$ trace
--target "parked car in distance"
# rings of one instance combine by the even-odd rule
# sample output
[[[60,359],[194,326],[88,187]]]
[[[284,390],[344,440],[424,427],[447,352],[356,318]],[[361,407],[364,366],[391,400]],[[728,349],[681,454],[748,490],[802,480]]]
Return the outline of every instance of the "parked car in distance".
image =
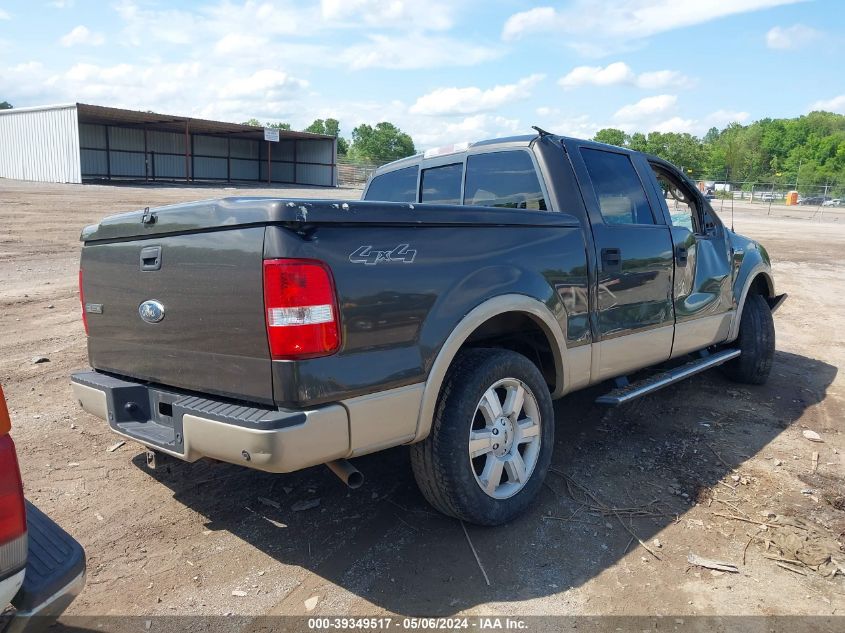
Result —
[[[45,628],[64,611],[82,589],[85,581],[85,556],[82,546],[34,505],[25,500],[15,446],[10,434],[11,422],[3,391],[0,386],[0,633],[17,633]]]
[[[811,197],[800,198],[798,202],[802,205],[806,205],[817,206],[822,205],[829,199],[824,196],[809,196]]]
[[[827,207],[838,207],[843,206],[843,200],[839,198],[828,200],[822,203],[822,206]]]
[[[551,461],[555,433],[552,399],[591,385],[609,385],[597,402],[614,407],[717,365],[736,381],[763,384],[771,369],[775,345],[773,313],[786,296],[776,294],[768,254],[761,245],[726,228],[692,181],[667,161],[631,150],[539,132],[531,135],[450,146],[391,163],[376,170],[360,201],[323,201],[262,198],[230,198],[120,214],[84,229],[79,284],[91,369],[72,375],[73,392],[85,410],[106,421],[115,433],[146,445],[154,463],[163,454],[191,462],[206,457],[271,472],[287,472],[326,463],[347,482],[359,484],[361,475],[345,460],[399,445],[410,445],[413,474],[426,499],[442,513],[478,524],[501,524],[519,515],[538,494]],[[637,371],[658,366],[662,369],[638,380]]]

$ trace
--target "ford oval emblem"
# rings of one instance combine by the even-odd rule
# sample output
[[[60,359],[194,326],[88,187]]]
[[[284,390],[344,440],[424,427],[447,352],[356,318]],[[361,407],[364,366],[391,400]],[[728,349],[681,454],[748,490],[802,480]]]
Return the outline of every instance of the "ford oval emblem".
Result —
[[[141,319],[148,323],[157,323],[163,320],[165,313],[164,307],[161,302],[154,300],[147,300],[140,304],[138,311]]]

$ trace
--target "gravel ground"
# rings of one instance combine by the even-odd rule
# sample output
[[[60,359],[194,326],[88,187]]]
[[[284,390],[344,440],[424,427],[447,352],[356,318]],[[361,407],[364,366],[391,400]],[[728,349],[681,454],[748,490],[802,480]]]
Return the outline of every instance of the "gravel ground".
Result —
[[[459,523],[432,512],[414,487],[405,447],[355,460],[367,479],[363,488],[349,492],[323,467],[274,476],[219,463],[172,464],[153,473],[145,468],[141,447],[131,442],[112,452],[105,450],[117,441],[102,422],[81,412],[71,394],[67,375],[87,366],[76,286],[80,228],[118,210],[234,194],[357,198],[356,190],[48,185],[0,180],[0,377],[7,394],[28,497],[70,531],[87,548],[88,586],[67,612],[75,615],[146,614],[517,614],[710,615],[844,614],[845,572],[831,576],[834,559],[845,570],[845,441],[843,437],[845,282],[845,225],[838,214],[812,219],[793,219],[775,209],[734,207],[736,230],[761,240],[772,256],[777,287],[791,296],[776,316],[778,350],[770,382],[762,387],[737,386],[714,370],[644,399],[638,407],[608,411],[592,404],[598,388],[556,402],[557,436],[552,473],[538,503],[521,519],[501,528],[466,528],[491,583],[487,586]],[[737,565],[739,573],[713,571],[687,563],[691,553]],[[294,512],[296,502],[319,500],[317,508]],[[824,442],[807,441],[804,430],[816,431]],[[34,365],[32,358],[44,355],[51,360]]]

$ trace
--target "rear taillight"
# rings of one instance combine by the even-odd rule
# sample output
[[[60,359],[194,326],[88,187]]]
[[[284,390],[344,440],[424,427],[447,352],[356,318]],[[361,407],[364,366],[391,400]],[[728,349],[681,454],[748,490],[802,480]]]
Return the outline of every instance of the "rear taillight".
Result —
[[[2,388],[0,386],[0,436],[6,435],[11,429],[11,422]]]
[[[0,438],[0,547],[26,533],[26,524],[22,486],[14,444],[10,435],[6,434]]]
[[[80,268],[78,276],[79,294],[82,312],[82,320],[84,328],[85,334],[88,335],[88,326],[83,287],[83,270]]]
[[[271,355],[275,359],[298,359],[329,355],[337,351],[340,345],[340,334],[334,284],[330,270],[324,263],[315,260],[293,259],[264,260],[264,288],[265,316]]]
[[[2,389],[0,387],[0,577],[19,569],[25,564],[27,549],[25,504],[19,468],[14,444],[9,434],[10,421]]]

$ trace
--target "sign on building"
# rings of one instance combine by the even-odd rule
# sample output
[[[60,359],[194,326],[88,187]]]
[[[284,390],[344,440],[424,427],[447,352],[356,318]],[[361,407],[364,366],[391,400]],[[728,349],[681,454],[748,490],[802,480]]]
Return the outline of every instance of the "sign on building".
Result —
[[[274,142],[279,142],[280,138],[279,129],[271,128],[264,128],[264,137],[265,141]]]

